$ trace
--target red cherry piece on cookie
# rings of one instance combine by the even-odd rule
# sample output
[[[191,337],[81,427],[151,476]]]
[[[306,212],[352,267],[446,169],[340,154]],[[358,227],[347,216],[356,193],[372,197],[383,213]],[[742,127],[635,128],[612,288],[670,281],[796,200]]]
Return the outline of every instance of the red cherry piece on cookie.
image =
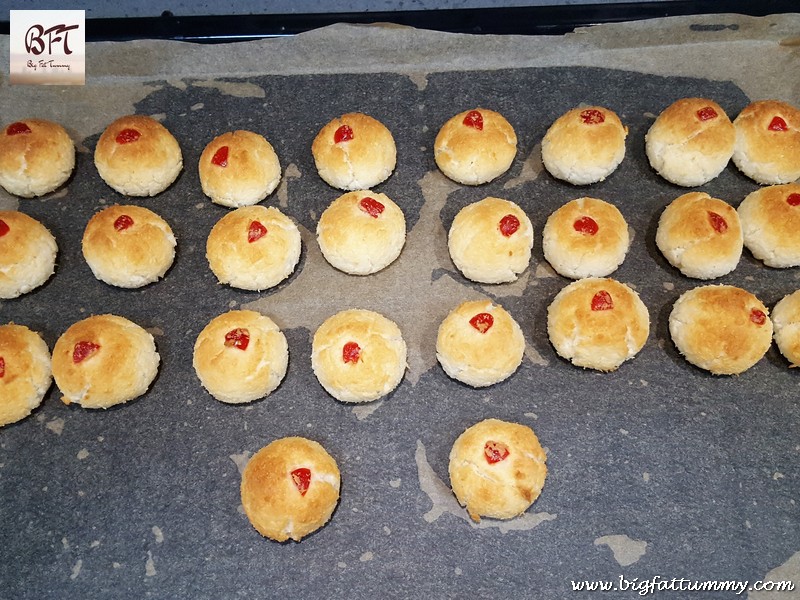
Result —
[[[252,243],[258,240],[267,234],[268,232],[267,228],[263,224],[255,220],[250,223],[248,230],[248,243]]]
[[[479,131],[483,131],[483,118],[481,113],[477,110],[473,110],[468,112],[464,119],[462,123],[467,127],[471,127]]]
[[[761,326],[765,324],[767,319],[766,314],[762,311],[758,309],[752,309],[750,312],[750,321],[757,325]]]
[[[573,223],[573,227],[576,232],[586,235],[593,236],[598,232],[599,226],[595,220],[588,216],[582,216]]]
[[[599,290],[593,297],[591,301],[591,311],[599,311],[612,310],[614,307],[613,300],[610,294],[604,290]]]
[[[211,160],[212,164],[222,167],[227,167],[228,164],[229,146],[226,145],[219,148],[214,154]]]
[[[294,484],[297,488],[301,496],[305,496],[309,488],[311,480],[311,471],[307,468],[297,468],[290,473]]]
[[[710,106],[705,107],[700,109],[696,112],[697,118],[701,121],[706,121],[711,120],[717,117],[718,115],[714,108]]]
[[[501,219],[499,223],[499,228],[502,235],[506,237],[509,237],[515,233],[519,228],[521,224],[519,219],[513,214],[508,214]]]
[[[345,364],[350,363],[355,363],[359,361],[360,357],[361,349],[359,345],[355,342],[350,341],[344,344],[342,351],[342,359]]]
[[[134,221],[129,215],[123,214],[116,219],[113,225],[116,231],[123,231],[129,228],[134,225]]]
[[[16,122],[9,125],[6,130],[6,134],[9,136],[20,134],[25,134],[32,133],[32,131],[26,123],[22,122]]]
[[[374,218],[378,218],[380,214],[384,211],[385,207],[382,203],[370,197],[366,197],[361,199],[359,203],[360,209],[368,214]]]
[[[785,120],[779,116],[774,116],[767,128],[771,131],[782,132],[789,130],[787,124]]]
[[[5,374],[5,362],[3,357],[0,357],[0,378],[3,378]]]
[[[712,211],[708,211],[709,221],[712,227],[716,232],[721,234],[726,232],[728,228],[728,225],[725,219],[720,215]]]
[[[335,131],[334,136],[334,142],[336,144],[354,139],[354,134],[352,128],[348,125],[342,125]]]
[[[469,321],[470,325],[474,328],[481,333],[485,333],[493,326],[494,320],[492,315],[488,313],[478,313]]]
[[[0,237],[2,237],[9,233],[10,229],[9,225],[4,221],[0,218]]]
[[[599,124],[603,123],[605,119],[604,114],[600,111],[596,109],[586,109],[580,113],[580,117],[584,124],[590,125]]]
[[[95,354],[100,349],[100,345],[87,341],[81,341],[76,343],[73,350],[73,363],[78,364]]]
[[[786,200],[789,205],[794,207],[800,205],[800,193],[793,193],[788,196]],[[0,235],[2,235],[2,227],[0,224]]]
[[[125,144],[137,141],[141,137],[141,133],[134,129],[123,129],[116,137],[116,142],[119,144]]]
[[[490,440],[485,443],[484,450],[484,454],[486,459],[489,464],[494,464],[502,461],[508,457],[509,453],[509,449],[504,443]]]
[[[248,348],[250,340],[249,330],[245,328],[237,328],[226,333],[224,344],[227,347],[235,348],[244,351]]]

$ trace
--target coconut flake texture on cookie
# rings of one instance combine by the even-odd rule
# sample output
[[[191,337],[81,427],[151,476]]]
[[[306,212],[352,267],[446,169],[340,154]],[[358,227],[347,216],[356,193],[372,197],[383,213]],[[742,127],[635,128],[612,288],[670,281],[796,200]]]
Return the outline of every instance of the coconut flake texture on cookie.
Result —
[[[734,121],[736,139],[733,156],[734,163],[744,174],[760,184],[780,184],[794,182],[800,178],[800,110],[794,106],[777,100],[764,100],[754,102],[744,108]]]
[[[533,242],[533,228],[530,220],[524,211],[514,202],[494,197],[488,197],[463,207],[454,219],[448,234],[448,250],[455,265],[464,276],[471,280],[482,283],[502,283],[516,281],[519,275],[529,267]]]
[[[511,519],[524,513],[540,495],[547,475],[546,456],[535,433],[528,426],[494,419],[487,419],[470,427],[461,434],[454,443],[449,456],[449,472],[452,489],[459,503],[466,508],[471,518],[478,523],[484,517],[499,519]]]
[[[607,108],[599,106],[589,106],[572,109],[557,119],[549,128],[542,141],[542,163],[553,177],[577,185],[585,185],[602,181],[615,171],[624,158],[625,152],[625,141],[628,131],[614,112]]]
[[[242,505],[249,521],[260,534],[281,543],[290,539],[298,542],[304,537],[317,530],[329,521],[338,503],[340,487],[340,473],[336,462],[318,442],[299,437],[288,437],[276,440],[261,449],[250,458],[242,474],[240,490]]]
[[[52,364],[53,377],[62,394],[62,401],[66,404],[76,403],[85,408],[106,408],[129,401],[144,394],[156,377],[160,360],[152,335],[138,325],[123,317],[107,314],[89,317],[70,326],[57,341],[53,349]]]
[[[669,331],[676,346],[687,361],[716,375],[729,375],[741,373],[753,366],[764,356],[771,344],[773,328],[766,306],[752,293],[737,287],[726,285],[709,285],[691,289],[680,296],[673,306],[669,319]]]
[[[238,207],[256,204],[273,192],[280,182],[281,169],[278,157],[272,145],[261,135],[248,131],[238,130],[220,135],[207,144],[199,160],[198,170],[203,192],[218,204],[229,207]]]
[[[40,404],[52,381],[51,370],[51,357],[48,347],[40,335],[26,327],[12,323],[0,326],[0,427],[16,422],[26,417]]]
[[[371,116],[361,113],[347,113],[330,121],[319,131],[312,144],[312,154],[320,177],[332,187],[343,190],[369,189],[385,181],[393,173],[396,163],[396,148],[393,136],[385,125]]]
[[[665,179],[678,185],[689,187],[703,185],[716,177],[725,169],[733,154],[736,135],[734,126],[721,106],[714,101],[702,98],[683,98],[673,103],[658,116],[645,137],[647,156],[652,167]]]
[[[701,279],[710,279],[726,275],[735,269],[741,257],[743,246],[743,235],[737,211],[724,201],[710,196],[703,192],[690,192],[677,198],[667,206],[660,217],[656,234],[656,245],[668,261],[686,276]]]
[[[547,328],[550,340],[559,355],[578,366],[603,371],[613,371],[626,361],[632,358],[643,348],[649,333],[649,312],[636,292],[626,285],[612,279],[586,278],[571,283],[558,293],[548,308]]]
[[[519,368],[524,354],[525,341],[520,327],[510,314],[502,307],[487,300],[466,301],[452,310],[439,326],[436,347],[437,358],[446,374],[452,378],[474,387],[485,387],[507,379]]]
[[[60,124],[40,119],[26,119],[6,125],[0,132],[0,185],[11,194],[26,198],[43,195],[55,190],[68,180],[75,166],[75,147],[66,130]]]
[[[243,403],[266,397],[276,389],[285,376],[288,364],[288,346],[285,336],[270,318],[251,310],[236,310],[219,315],[210,321],[198,336],[194,347],[193,366],[202,384],[215,399],[227,403]]]
[[[359,309],[350,309],[338,313],[326,319],[314,334],[312,345],[312,368],[323,388],[335,398],[343,402],[369,402],[386,396],[400,384],[407,366],[407,349],[400,330],[394,322],[376,312]]]
[[[516,155],[517,147],[517,138],[513,127],[500,113],[484,108],[477,108],[462,112],[454,116],[443,125],[435,138],[434,147],[434,157],[437,165],[444,175],[457,182],[468,185],[479,185],[493,180],[509,170]]]
[[[0,299],[10,299],[18,297],[44,284],[54,274],[56,257],[58,250],[55,238],[45,226],[35,219],[19,211],[0,211]]]
[[[100,136],[94,154],[95,164],[100,176],[108,185],[121,194],[129,196],[153,196],[163,191],[173,183],[183,168],[181,149],[177,141],[167,128],[153,118],[142,115],[129,115],[120,118],[109,125]]]

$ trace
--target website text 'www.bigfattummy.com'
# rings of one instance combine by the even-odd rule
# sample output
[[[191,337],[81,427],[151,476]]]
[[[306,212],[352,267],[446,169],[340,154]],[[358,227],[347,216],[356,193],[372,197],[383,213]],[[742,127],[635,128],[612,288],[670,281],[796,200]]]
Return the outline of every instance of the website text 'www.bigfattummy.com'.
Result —
[[[591,581],[587,580],[578,581],[570,580],[571,590],[575,592],[594,592],[627,591],[643,596],[660,592],[694,592],[727,591],[737,595],[747,592],[771,591],[776,592],[788,592],[796,590],[793,581],[713,581],[709,580],[703,581],[684,578],[664,578],[657,576],[647,579],[632,578],[628,579],[621,575],[616,581],[602,580]]]

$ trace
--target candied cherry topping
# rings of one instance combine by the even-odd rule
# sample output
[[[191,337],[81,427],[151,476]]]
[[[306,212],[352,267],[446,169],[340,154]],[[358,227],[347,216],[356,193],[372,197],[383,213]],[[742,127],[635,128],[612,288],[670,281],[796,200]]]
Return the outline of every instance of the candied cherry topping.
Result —
[[[511,214],[507,214],[500,220],[499,224],[499,228],[502,235],[506,237],[509,237],[515,233],[519,228],[521,224],[519,219],[515,215]]]
[[[721,234],[726,232],[728,228],[728,225],[725,219],[720,215],[712,211],[708,211],[708,215],[710,223],[712,227],[716,232]]]
[[[378,218],[381,213],[385,210],[385,206],[378,201],[370,197],[364,197],[359,203],[360,209],[368,214],[374,218]]]
[[[16,122],[9,125],[6,130],[6,134],[9,136],[20,134],[25,134],[32,133],[32,131],[26,123],[22,122]]]
[[[700,109],[695,113],[700,121],[706,121],[711,120],[717,117],[718,115],[714,108],[710,106],[705,107]]]
[[[248,230],[248,243],[252,243],[265,236],[268,232],[267,228],[263,224],[255,220],[250,223]]]
[[[75,344],[73,351],[73,363],[77,364],[88,358],[94,354],[100,349],[100,345],[87,341],[80,341]]]
[[[120,131],[116,138],[116,142],[119,144],[124,144],[134,142],[138,140],[141,136],[141,133],[137,130],[128,128]]]
[[[750,319],[755,325],[761,326],[765,324],[767,318],[765,313],[758,309],[752,309],[750,312]]]
[[[348,125],[342,125],[335,131],[334,136],[334,142],[336,144],[354,139],[354,134],[352,128]]]
[[[361,348],[356,342],[351,341],[346,343],[345,343],[342,349],[342,359],[345,364],[350,363],[354,363],[358,362],[360,358]]]
[[[593,236],[598,232],[599,226],[595,220],[588,216],[583,216],[573,222],[573,227],[576,232],[586,235]]]
[[[768,127],[769,130],[774,131],[780,132],[787,131],[788,127],[785,120],[779,116],[775,116],[771,121]]]
[[[603,123],[605,119],[604,114],[600,111],[596,109],[586,109],[580,113],[580,117],[584,124],[590,125]]]
[[[228,164],[229,146],[226,145],[221,147],[216,151],[211,160],[212,164],[222,167],[227,167]]]
[[[494,464],[502,461],[508,457],[509,453],[509,449],[504,443],[490,440],[485,443],[484,450],[484,454],[486,459],[489,464]]]
[[[485,333],[493,326],[494,320],[493,316],[488,313],[477,313],[469,322],[471,326],[472,326],[481,333]]]
[[[116,219],[113,225],[116,231],[123,231],[129,228],[134,225],[134,221],[129,215],[123,214]]]
[[[224,344],[227,347],[235,348],[244,351],[246,350],[249,344],[250,340],[249,330],[245,328],[236,328],[226,333]]]
[[[0,378],[3,378],[5,374],[5,362],[3,357],[0,357]]]
[[[800,205],[800,193],[792,193],[786,198],[787,203],[791,206],[796,206]],[[0,235],[2,235],[2,226],[0,223]]]
[[[9,233],[10,229],[9,225],[4,221],[0,218],[0,237],[2,237]]]
[[[477,110],[473,110],[468,112],[463,121],[463,125],[474,128],[479,131],[483,131],[483,118],[481,113]]]
[[[591,303],[591,311],[597,311],[612,310],[614,307],[613,300],[610,294],[604,290],[599,290],[593,297]]]
[[[311,480],[311,471],[307,468],[297,468],[290,473],[294,484],[302,496],[305,496],[309,488]]]

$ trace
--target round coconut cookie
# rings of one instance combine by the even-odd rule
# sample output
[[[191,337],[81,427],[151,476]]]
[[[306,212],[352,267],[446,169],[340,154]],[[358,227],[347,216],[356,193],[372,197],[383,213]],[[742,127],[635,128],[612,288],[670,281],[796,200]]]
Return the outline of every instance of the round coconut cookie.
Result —
[[[444,175],[457,182],[468,185],[478,185],[494,180],[509,169],[516,155],[517,147],[517,139],[514,129],[500,113],[484,108],[478,108],[459,113],[450,119],[442,126],[435,139],[434,146],[434,157],[437,165]]]
[[[0,211],[0,299],[10,299],[18,297],[44,284],[55,271],[55,260],[58,249],[55,239],[45,226],[38,221],[23,213],[15,211]]]
[[[65,129],[57,123],[39,119],[26,119],[6,125],[0,133],[0,185],[11,194],[26,198],[43,195],[55,190],[68,180],[75,166],[75,147]]]
[[[800,265],[800,189],[800,183],[764,187],[748,195],[739,206],[737,210],[743,233],[744,244],[756,258],[763,261],[765,265],[776,268],[794,267]]]
[[[323,255],[332,266],[348,274],[367,275],[382,270],[398,258],[405,243],[406,235],[405,218],[401,208],[385,195],[363,190],[346,193],[335,200],[321,215],[317,227],[317,239]]]
[[[386,180],[392,173],[396,165],[396,146],[391,132],[381,122],[370,116],[360,113],[348,113],[334,119],[324,126],[317,135],[312,144],[312,154],[320,177],[334,188],[345,190],[355,190],[368,189]]]
[[[634,357],[643,348],[649,333],[649,312],[636,292],[626,285],[611,279],[587,278],[571,283],[558,293],[548,308],[548,334],[551,342],[559,355],[577,366],[606,372],[615,370],[624,362]]]
[[[533,242],[533,227],[525,212],[516,204],[507,200],[490,197],[462,208],[454,219],[448,234],[448,248],[453,262],[466,278],[482,283],[501,283],[515,281],[522,272],[527,269],[530,261]]]
[[[709,285],[695,288],[686,292],[675,302],[669,318],[669,330],[675,345],[687,361],[716,375],[739,374],[756,364],[766,353],[771,343],[773,328],[767,309],[761,301],[751,293],[736,287],[724,285]]]
[[[288,363],[288,346],[285,336],[270,318],[251,310],[237,310],[225,313],[212,319],[200,333],[194,347],[193,366],[202,384],[215,399],[227,403],[244,403],[265,397],[276,389],[286,374]]]
[[[0,427],[19,421],[28,416],[34,409],[40,405],[51,383],[51,358],[47,345],[39,335],[26,327],[13,324],[0,325]]]
[[[407,364],[407,349],[400,330],[394,322],[375,312],[366,310],[350,309],[338,313],[328,318],[315,332],[312,344],[312,368],[322,387],[338,401],[356,403],[373,401],[385,396],[395,389],[402,380]]]
[[[541,147],[543,165],[553,177],[577,185],[584,185],[602,181],[615,171],[624,158],[625,152],[625,140],[629,131],[622,123],[617,114],[607,108],[598,106],[591,106],[572,109],[557,119],[550,127],[543,138]]]
[[[279,160],[272,146],[263,136],[250,131],[238,130],[225,133],[213,139],[205,148],[200,158],[198,170],[203,192],[218,204],[229,207],[237,207],[256,204],[273,192],[280,182],[281,170]]]
[[[800,289],[782,298],[775,306],[772,312],[771,318],[774,328],[774,339],[780,351],[793,367],[800,365]]]
[[[652,167],[665,179],[677,185],[688,187],[700,186],[712,180],[724,170],[733,154],[736,135],[734,127],[724,110],[714,101],[702,98],[683,98],[670,105],[659,115],[645,136],[647,156]]]
[[[206,255],[211,269],[220,283],[247,290],[264,290],[275,286],[292,274],[299,260],[301,251],[301,235],[294,222],[274,207],[250,206],[236,209],[223,217],[214,225],[207,240]]]
[[[298,542],[304,537],[325,525],[330,519],[338,503],[340,486],[340,473],[336,462],[318,442],[299,437],[289,437],[274,441],[252,456],[243,470],[240,490],[242,503],[246,515],[253,526],[262,535],[280,543],[290,539]]]
[[[539,496],[544,485],[547,472],[545,453],[532,429],[524,425],[488,418],[470,427],[459,436],[452,447],[449,458],[449,474],[452,488],[459,503],[466,508],[470,518],[479,523],[482,517],[500,519],[511,519],[524,513]]]
[[[740,259],[743,247],[743,234],[738,215],[735,209],[722,200],[714,198],[703,192],[690,192],[679,197],[669,204],[660,217],[656,235],[656,245],[670,263],[688,277],[700,279],[712,279],[729,273],[735,269]]]
[[[129,196],[153,196],[163,191],[175,181],[183,166],[181,150],[177,141],[169,131],[161,123],[150,117],[142,115],[130,115],[119,118],[108,126],[99,138],[94,155],[95,164],[100,176],[108,185],[121,194]]]
[[[114,205],[100,211],[91,218],[84,232],[82,243],[83,256],[96,278],[110,285],[125,288],[139,288],[163,277],[172,264],[175,256],[176,240],[170,227],[160,216],[146,208],[128,205]]]
[[[65,331],[54,346],[52,360],[53,377],[62,394],[62,401],[66,404],[76,403],[85,408],[107,408],[137,398],[145,393],[156,376],[160,360],[152,335],[136,324],[122,317],[108,314],[89,317],[74,324]]]
[[[590,277],[604,277],[615,271],[624,260],[630,244],[628,225],[620,212],[614,205],[596,198],[585,197],[570,201],[550,215],[543,230],[543,244],[544,256],[556,272],[563,276],[575,279]]]
[[[761,184],[780,184],[793,182],[800,178],[800,110],[790,104],[775,100],[764,100],[754,102],[744,108],[734,121],[736,139],[733,156],[734,163],[748,177]]]
[[[525,348],[525,341],[519,325],[505,309],[487,300],[464,302],[451,311],[438,328],[436,348],[437,358],[446,374],[452,378],[474,387],[483,387],[495,384],[510,377],[521,364]]]

